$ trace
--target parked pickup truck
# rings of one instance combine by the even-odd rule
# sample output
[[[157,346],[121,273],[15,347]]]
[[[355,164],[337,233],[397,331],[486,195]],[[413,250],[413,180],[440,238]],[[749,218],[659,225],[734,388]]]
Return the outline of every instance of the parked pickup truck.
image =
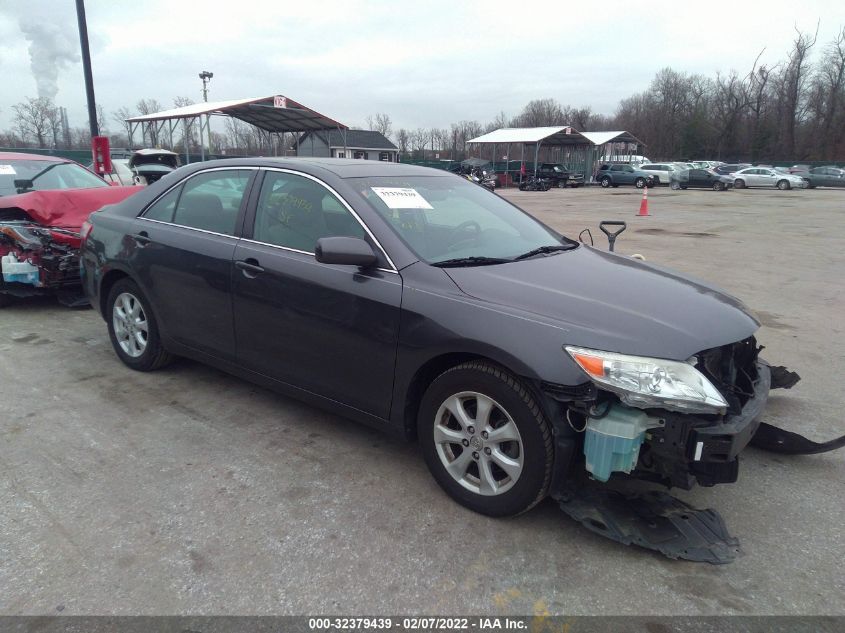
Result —
[[[611,187],[617,187],[620,185],[634,185],[638,188],[642,188],[646,186],[650,187],[654,186],[653,176],[645,171],[635,168],[628,164],[603,164],[596,173],[595,180],[604,188]]]
[[[574,188],[576,188],[584,184],[585,180],[582,172],[569,171],[563,164],[543,163],[538,166],[537,177],[550,181],[553,187],[558,187],[563,188],[568,186]]]

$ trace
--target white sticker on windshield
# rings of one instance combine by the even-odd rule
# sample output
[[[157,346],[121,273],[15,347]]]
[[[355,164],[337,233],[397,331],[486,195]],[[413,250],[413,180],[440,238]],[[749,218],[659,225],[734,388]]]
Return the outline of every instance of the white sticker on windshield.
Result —
[[[380,197],[390,209],[434,209],[415,189],[411,188],[379,187],[371,187],[374,193]]]
[[[12,165],[0,165],[0,175],[16,175],[16,171],[14,169]]]

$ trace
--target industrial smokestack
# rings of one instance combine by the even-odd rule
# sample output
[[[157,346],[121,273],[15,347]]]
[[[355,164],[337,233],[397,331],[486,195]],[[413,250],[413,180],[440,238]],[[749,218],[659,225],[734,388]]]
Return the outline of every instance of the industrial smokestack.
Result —
[[[64,143],[65,148],[68,149],[71,147],[72,143],[71,134],[67,115],[67,111],[65,107],[61,107],[61,124]]]

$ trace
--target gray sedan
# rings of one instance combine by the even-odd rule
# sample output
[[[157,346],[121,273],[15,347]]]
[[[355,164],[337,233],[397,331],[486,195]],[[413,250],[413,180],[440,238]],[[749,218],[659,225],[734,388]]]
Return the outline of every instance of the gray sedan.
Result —
[[[813,188],[820,186],[825,187],[845,187],[845,169],[831,166],[832,167],[817,167],[811,169],[803,175],[809,182],[808,187]]]
[[[775,187],[781,190],[787,190],[793,188],[807,188],[807,181],[799,176],[778,171],[773,168],[755,167],[751,167],[738,171],[733,174],[735,188],[739,189],[747,187]]]

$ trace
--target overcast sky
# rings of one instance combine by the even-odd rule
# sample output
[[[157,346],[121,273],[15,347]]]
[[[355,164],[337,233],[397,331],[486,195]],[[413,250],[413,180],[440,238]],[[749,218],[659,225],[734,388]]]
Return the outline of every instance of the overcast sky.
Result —
[[[710,76],[735,69],[746,72],[764,47],[763,61],[773,63],[784,58],[797,28],[814,31],[819,20],[819,44],[828,43],[845,23],[845,2],[829,0],[719,2],[672,0],[640,0],[592,2],[446,1],[338,2],[257,0],[187,2],[176,0],[113,1],[86,0],[96,96],[107,112],[153,97],[169,108],[175,95],[202,100],[199,71],[213,71],[209,101],[283,94],[350,126],[363,124],[366,115],[384,111],[392,117],[395,127],[444,127],[463,118],[488,122],[500,112],[515,116],[530,99],[550,97],[573,106],[591,106],[595,112],[611,114],[620,99],[645,89],[656,72],[666,66]],[[29,96],[55,93],[55,103],[67,107],[71,126],[84,126],[87,120],[74,0],[0,0],[0,129],[11,125],[11,106]]]

